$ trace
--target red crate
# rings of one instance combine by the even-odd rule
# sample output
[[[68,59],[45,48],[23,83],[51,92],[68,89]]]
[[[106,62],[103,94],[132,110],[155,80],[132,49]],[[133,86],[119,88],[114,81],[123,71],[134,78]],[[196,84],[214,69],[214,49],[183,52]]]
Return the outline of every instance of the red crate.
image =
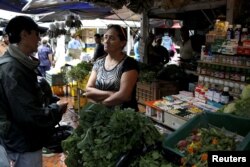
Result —
[[[164,81],[155,81],[151,83],[146,83],[138,82],[137,85],[136,93],[137,99],[139,104],[144,104],[145,101],[150,101],[160,99],[164,96],[170,95],[177,94],[179,90],[178,85],[176,82]]]

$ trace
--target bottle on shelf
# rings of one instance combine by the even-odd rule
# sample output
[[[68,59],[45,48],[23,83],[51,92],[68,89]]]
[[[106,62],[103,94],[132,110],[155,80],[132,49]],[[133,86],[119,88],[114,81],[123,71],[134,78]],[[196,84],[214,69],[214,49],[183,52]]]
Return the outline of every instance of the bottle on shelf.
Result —
[[[239,24],[237,24],[234,32],[234,40],[235,38],[237,42],[240,43],[241,41],[240,42],[241,32],[241,25]]]
[[[245,82],[246,80],[246,76],[247,70],[245,69],[241,69],[240,76],[240,80],[241,82]]]
[[[234,80],[236,81],[240,81],[241,79],[240,70],[241,69],[237,68],[235,70]]]
[[[225,70],[224,66],[220,66],[219,74],[219,78],[224,79],[225,77]]]
[[[222,92],[221,95],[220,99],[220,103],[224,104],[228,104],[229,102],[230,95],[229,92],[229,87],[224,87]]]
[[[201,74],[201,65],[200,63],[197,67],[197,71],[196,69],[198,75]]]
[[[226,67],[224,78],[227,79],[231,78],[230,77],[230,67]]]
[[[243,28],[242,31],[241,38],[241,42],[245,42],[243,41],[247,40],[248,36],[248,28]]]
[[[220,101],[221,91],[219,83],[220,85],[219,80],[220,79],[215,79],[214,82],[215,85],[214,90],[213,97],[213,101],[219,103]]]
[[[200,55],[201,61],[203,61],[205,60],[205,47],[207,46],[203,45],[201,47],[201,57]]]
[[[246,83],[250,84],[250,69],[248,69],[246,75],[245,81]]]
[[[202,64],[201,67],[201,72],[199,72],[203,75],[206,75],[206,70],[207,66],[206,68],[207,65],[206,64]]]
[[[228,79],[232,80],[235,80],[235,68],[232,67],[230,71],[230,78]]]
[[[227,32],[227,40],[235,39],[234,38],[234,34],[233,25],[230,24],[228,27]]]
[[[215,67],[215,65],[211,65],[211,69],[210,76],[213,77],[214,77]]]
[[[239,83],[235,83],[234,86],[234,91],[233,92],[238,95],[240,95],[241,91],[240,88],[240,84]]]
[[[207,76],[211,76],[211,66],[212,65],[208,64],[206,70],[206,74]]]

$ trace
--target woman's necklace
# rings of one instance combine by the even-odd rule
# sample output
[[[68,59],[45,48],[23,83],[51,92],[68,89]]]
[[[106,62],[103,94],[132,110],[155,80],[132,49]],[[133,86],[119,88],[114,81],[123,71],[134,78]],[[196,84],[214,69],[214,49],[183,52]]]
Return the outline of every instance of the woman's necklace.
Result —
[[[114,62],[107,62],[105,68],[108,70],[110,70],[114,68],[118,63],[117,61],[112,61]]]
[[[106,58],[105,67],[107,70],[111,70],[119,64],[120,62],[124,57],[124,55],[122,55],[120,59],[116,60],[115,59],[111,60],[112,59],[107,60]]]

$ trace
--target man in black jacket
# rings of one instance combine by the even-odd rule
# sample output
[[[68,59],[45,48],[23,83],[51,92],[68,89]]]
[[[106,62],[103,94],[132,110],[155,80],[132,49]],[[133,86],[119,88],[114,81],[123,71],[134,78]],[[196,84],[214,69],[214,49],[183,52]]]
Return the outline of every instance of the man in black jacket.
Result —
[[[18,16],[10,20],[6,28],[6,33],[8,34],[10,43],[6,52],[0,59],[0,137],[1,145],[5,147],[9,159],[15,163],[15,167],[42,167],[42,148],[49,137],[51,131],[57,123],[61,120],[62,114],[66,111],[67,107],[66,103],[60,105],[53,103],[47,106],[44,105],[43,96],[43,92],[37,80],[37,68],[39,64],[39,61],[31,56],[33,52],[37,52],[38,44],[40,40],[40,28],[30,17],[24,16]]]

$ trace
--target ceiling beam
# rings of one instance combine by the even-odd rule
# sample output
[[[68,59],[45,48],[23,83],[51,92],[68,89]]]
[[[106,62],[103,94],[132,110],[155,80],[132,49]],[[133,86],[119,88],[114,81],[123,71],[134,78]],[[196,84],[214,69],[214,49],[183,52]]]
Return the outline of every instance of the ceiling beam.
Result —
[[[217,8],[223,6],[225,6],[227,4],[227,0],[211,1],[211,0],[209,1],[197,2],[188,4],[182,7],[178,8],[167,9],[159,8],[152,9],[149,11],[149,15],[151,15],[151,12],[154,15],[159,14],[163,14],[170,13],[168,14],[175,13],[181,13],[189,11],[201,10],[202,9],[212,9]]]

